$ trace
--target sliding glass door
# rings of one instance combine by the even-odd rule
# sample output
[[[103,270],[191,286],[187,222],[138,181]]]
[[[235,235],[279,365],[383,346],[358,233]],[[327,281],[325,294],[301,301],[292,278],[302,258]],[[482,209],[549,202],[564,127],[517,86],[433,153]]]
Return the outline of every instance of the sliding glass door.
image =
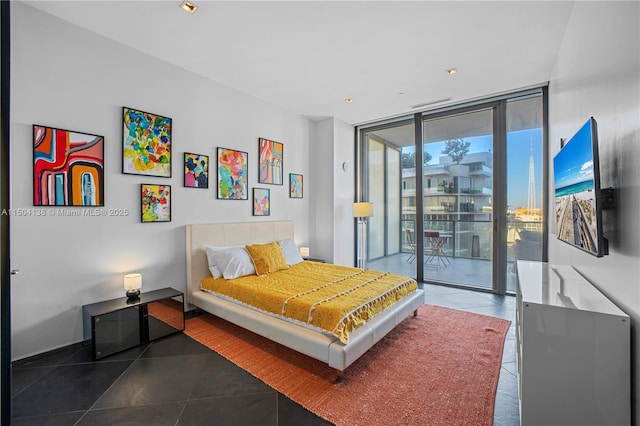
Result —
[[[363,141],[361,158],[364,159],[362,166],[367,175],[366,184],[362,191],[366,195],[365,199],[372,202],[374,207],[374,216],[369,218],[368,237],[368,268],[389,271],[415,277],[417,263],[413,254],[415,247],[412,241],[415,233],[415,165],[413,161],[414,141],[414,123],[405,121],[391,125],[383,125],[368,129],[360,134]]]
[[[493,271],[494,235],[493,216],[494,108],[486,108],[469,112],[425,118],[423,122],[423,146],[424,156],[423,185],[424,237],[425,241],[424,280],[489,289],[494,289]]]
[[[474,288],[498,293],[515,292],[514,277],[515,261],[519,259],[544,260],[546,256],[545,202],[542,188],[546,187],[544,116],[544,90],[541,89],[457,108],[418,114],[397,122],[370,126],[360,130],[358,147],[362,174],[358,191],[362,199],[374,202],[374,217],[369,218],[369,268],[413,276],[422,281]]]

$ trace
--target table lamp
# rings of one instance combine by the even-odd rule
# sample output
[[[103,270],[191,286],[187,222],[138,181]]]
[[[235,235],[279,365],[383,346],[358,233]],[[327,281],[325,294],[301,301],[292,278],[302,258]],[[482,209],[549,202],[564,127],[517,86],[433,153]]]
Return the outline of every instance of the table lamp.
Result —
[[[310,251],[309,247],[300,247],[300,249],[299,249],[301,257],[305,259],[309,257]]]
[[[139,273],[133,273],[131,274],[126,274],[124,277],[124,288],[126,291],[126,296],[130,299],[137,298],[140,294],[140,290],[142,286],[142,275]]]

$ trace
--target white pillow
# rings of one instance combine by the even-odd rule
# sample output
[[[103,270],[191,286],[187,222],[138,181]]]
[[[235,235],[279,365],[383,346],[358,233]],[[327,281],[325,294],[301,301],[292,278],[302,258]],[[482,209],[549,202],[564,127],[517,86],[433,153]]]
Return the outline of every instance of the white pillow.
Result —
[[[222,273],[217,265],[216,260],[213,254],[215,250],[222,249],[226,247],[218,247],[204,246],[208,262],[209,269],[212,276],[217,279],[222,277]]]
[[[218,273],[211,266],[212,262],[216,264],[213,266],[218,268],[220,274],[226,279],[232,279],[248,275],[256,274],[255,268],[247,251],[244,246],[226,247],[215,247],[205,246],[208,258],[212,260],[209,262],[211,275],[215,277],[214,273]]]
[[[284,239],[279,241],[279,243],[285,258],[288,265],[294,265],[304,261],[300,254],[299,249],[292,239]]]

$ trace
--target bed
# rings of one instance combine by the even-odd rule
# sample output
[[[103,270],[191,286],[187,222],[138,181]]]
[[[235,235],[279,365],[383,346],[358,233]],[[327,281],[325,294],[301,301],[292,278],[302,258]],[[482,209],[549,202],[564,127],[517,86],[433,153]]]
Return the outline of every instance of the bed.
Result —
[[[203,280],[211,276],[204,246],[231,246],[253,244],[262,244],[294,238],[294,221],[267,221],[265,222],[247,222],[186,225],[186,254],[187,290],[186,299],[189,304],[281,344],[325,363],[336,370],[338,381],[342,378],[344,370],[402,321],[417,311],[418,307],[424,303],[424,291],[418,287],[349,333],[348,342],[344,344],[338,336],[282,319],[278,317],[202,290],[201,285]]]

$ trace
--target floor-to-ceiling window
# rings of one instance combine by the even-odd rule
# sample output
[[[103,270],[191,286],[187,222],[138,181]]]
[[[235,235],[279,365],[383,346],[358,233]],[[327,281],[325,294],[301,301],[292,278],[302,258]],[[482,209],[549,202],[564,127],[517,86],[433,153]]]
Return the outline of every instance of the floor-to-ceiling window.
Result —
[[[369,218],[369,232],[368,241],[369,245],[368,254],[370,259],[382,258],[385,254],[385,223],[384,212],[386,208],[385,197],[386,199],[385,182],[385,144],[373,137],[369,138],[368,151],[369,183],[369,194],[368,201],[372,202],[374,207],[374,215]]]
[[[370,181],[369,190],[369,200],[374,206],[374,215],[369,218],[369,259],[375,259],[400,253],[401,249],[399,235],[401,216],[399,184],[400,186],[400,150],[392,144],[385,143],[377,139],[376,135],[371,134],[369,140],[369,152],[368,159]]]
[[[493,289],[494,285],[492,266],[494,247],[494,223],[493,219],[494,193],[493,187],[494,141],[494,123],[495,107],[482,108],[456,114],[446,113],[434,116],[426,116],[423,122],[423,144],[425,156],[423,175],[424,235],[425,241],[424,280]]]
[[[361,149],[362,168],[366,170],[366,185],[362,190],[365,199],[373,203],[374,215],[368,219],[368,258],[377,264],[379,269],[390,270],[407,275],[416,276],[416,262],[413,253],[415,249],[415,184],[416,174],[414,150],[414,122],[405,120],[391,125],[380,125],[369,128],[360,135],[363,141]]]
[[[545,210],[544,193],[542,189],[546,187],[544,182],[546,175],[543,162],[544,155],[543,132],[543,98],[541,94],[536,94],[509,99],[506,103],[506,178],[507,244],[508,249],[506,265],[507,291],[515,293],[515,263],[516,259],[527,260],[543,260],[543,247],[545,231],[544,225]]]
[[[359,133],[362,168],[360,195],[374,203],[376,217],[370,218],[369,239],[370,243],[369,268],[411,275],[424,281],[475,288],[501,293],[514,291],[514,264],[517,259],[544,259],[546,249],[545,208],[543,188],[546,175],[544,160],[544,89],[538,89],[458,107],[416,114],[393,123],[375,124],[361,128]],[[390,207],[401,205],[400,225],[394,222]],[[400,244],[400,251],[391,250],[394,232]],[[394,165],[395,157],[399,155],[399,166]]]

